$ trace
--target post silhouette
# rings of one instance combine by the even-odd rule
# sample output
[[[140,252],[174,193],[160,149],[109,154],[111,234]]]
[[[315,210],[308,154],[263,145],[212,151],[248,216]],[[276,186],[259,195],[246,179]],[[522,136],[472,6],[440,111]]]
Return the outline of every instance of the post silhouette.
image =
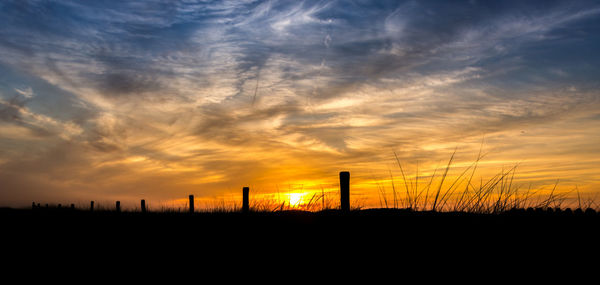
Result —
[[[190,213],[194,213],[194,195],[189,195],[189,211]]]
[[[141,202],[141,209],[142,213],[145,213],[146,211],[146,204],[144,199],[142,199]]]
[[[35,209],[36,207],[36,206],[35,202],[32,202],[32,209]]]
[[[243,187],[243,199],[242,212],[245,213],[249,212],[249,187]]]
[[[94,210],[94,201],[91,201],[90,204],[90,211],[93,212]]]
[[[75,205],[73,204],[71,204],[71,210],[74,210],[75,209]]]
[[[120,201],[116,201],[116,212],[120,212],[121,211],[120,206]]]
[[[344,171],[339,173],[340,183],[340,194],[341,210],[345,212],[349,211],[350,209],[350,194],[349,187],[350,173],[346,171]]]
[[[59,203],[57,206],[58,209],[59,207],[59,209],[63,206]]]

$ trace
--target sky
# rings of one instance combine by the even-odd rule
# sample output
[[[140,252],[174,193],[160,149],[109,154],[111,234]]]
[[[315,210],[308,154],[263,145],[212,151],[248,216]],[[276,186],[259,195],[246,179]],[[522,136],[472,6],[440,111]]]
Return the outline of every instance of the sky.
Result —
[[[552,190],[591,196],[600,193],[600,2],[594,1],[190,1],[37,1],[0,1],[0,206],[21,206],[36,203],[82,203],[119,200],[129,206],[144,198],[152,205],[173,203],[192,194],[207,201],[235,201],[247,185],[253,194],[270,195],[309,194],[315,191],[337,193],[339,171],[351,171],[352,198],[367,207],[381,205],[382,191],[390,193],[393,183],[403,183],[396,156],[410,182],[426,181],[437,168],[443,168],[455,151],[450,174],[458,173],[476,161],[480,150],[487,155],[480,161],[475,179],[483,181],[518,164],[515,183],[527,189]]]

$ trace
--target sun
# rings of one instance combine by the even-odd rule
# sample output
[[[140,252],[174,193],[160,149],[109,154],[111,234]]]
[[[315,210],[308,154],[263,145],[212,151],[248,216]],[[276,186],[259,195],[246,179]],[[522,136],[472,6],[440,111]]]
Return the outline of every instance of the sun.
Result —
[[[298,207],[302,202],[303,195],[299,193],[292,193],[290,194],[289,195],[289,202],[290,206],[294,207]]]

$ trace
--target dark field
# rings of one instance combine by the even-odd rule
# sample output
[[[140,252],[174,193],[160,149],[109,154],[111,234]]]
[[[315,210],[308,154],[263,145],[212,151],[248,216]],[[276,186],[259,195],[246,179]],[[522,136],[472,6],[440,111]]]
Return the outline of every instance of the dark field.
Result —
[[[386,280],[397,280],[399,274],[415,274],[414,270],[476,271],[491,276],[500,270],[517,276],[523,269],[531,275],[538,274],[530,268],[534,263],[560,267],[574,265],[578,267],[594,265],[587,258],[597,259],[599,237],[600,215],[590,211],[558,212],[514,210],[498,214],[483,214],[418,212],[396,209],[374,209],[350,211],[346,213],[336,210],[317,212],[284,211],[280,212],[224,212],[204,213],[84,211],[67,209],[41,209],[31,210],[0,209],[0,222],[2,226],[3,258],[14,261],[9,265],[19,268],[51,269],[54,274],[73,274],[73,268],[79,268],[88,276],[126,276],[136,279],[138,274],[146,280],[152,280],[154,276],[171,276],[194,282],[199,275],[233,280],[239,278],[250,280],[305,274],[302,278],[317,278],[322,270],[329,279],[341,276],[347,280],[366,275]],[[579,273],[593,275],[593,271],[584,271]]]
[[[77,244],[102,247],[147,247],[158,251],[162,248],[177,247],[184,252],[191,245],[209,245],[206,250],[217,250],[236,249],[245,250],[277,248],[331,247],[358,248],[365,247],[403,247],[407,250],[437,246],[448,248],[453,244],[470,247],[503,246],[522,246],[544,244],[565,245],[570,242],[587,243],[599,241],[596,233],[600,225],[600,215],[594,211],[518,210],[507,211],[499,214],[480,214],[441,212],[416,212],[398,209],[372,209],[351,211],[346,213],[336,210],[317,212],[287,211],[275,212],[217,212],[213,213],[141,212],[88,211],[46,208],[32,210],[0,209],[0,216],[4,238],[12,240],[16,244],[35,239],[39,245],[46,243],[63,246],[67,249]]]

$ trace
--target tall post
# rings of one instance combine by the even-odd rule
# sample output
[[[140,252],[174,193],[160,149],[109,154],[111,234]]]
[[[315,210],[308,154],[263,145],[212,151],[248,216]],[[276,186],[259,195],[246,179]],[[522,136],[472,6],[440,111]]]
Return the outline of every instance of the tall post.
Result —
[[[194,213],[194,195],[189,195],[189,211],[190,213]]]
[[[94,201],[91,201],[90,204],[90,211],[93,212],[94,210]]]
[[[116,201],[116,212],[120,212],[121,211],[120,206],[120,201]]]
[[[142,199],[141,202],[141,209],[142,213],[145,213],[146,211],[146,204],[144,199]]]
[[[249,212],[249,187],[243,187],[243,199],[242,212],[245,213]]]
[[[340,181],[340,188],[341,210],[345,212],[346,212],[350,210],[350,192],[349,187],[350,173],[346,171],[344,171],[339,173]]]

